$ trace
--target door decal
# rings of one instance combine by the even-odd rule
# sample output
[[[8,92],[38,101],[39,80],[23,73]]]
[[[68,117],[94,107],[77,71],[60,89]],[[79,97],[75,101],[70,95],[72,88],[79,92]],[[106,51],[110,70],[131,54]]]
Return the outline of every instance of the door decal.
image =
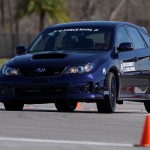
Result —
[[[122,72],[126,72],[135,71],[135,63],[133,62],[127,62],[123,63],[125,62],[121,62],[121,70]]]

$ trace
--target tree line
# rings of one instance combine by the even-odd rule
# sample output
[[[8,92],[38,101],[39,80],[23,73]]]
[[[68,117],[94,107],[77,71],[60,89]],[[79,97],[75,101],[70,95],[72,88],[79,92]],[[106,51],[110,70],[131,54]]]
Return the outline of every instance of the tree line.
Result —
[[[66,7],[65,9],[66,3],[68,1],[64,0],[0,0],[0,12],[1,30],[4,31],[9,25],[9,31],[12,32],[15,30],[18,30],[18,27],[21,20],[26,16],[30,17],[33,14],[39,18],[38,22],[39,26],[39,30],[42,30],[44,26],[46,15],[51,23],[52,24],[58,22],[64,22],[69,21],[66,11]],[[31,24],[34,23],[38,24],[34,20],[31,20]]]
[[[127,21],[135,23],[139,25],[144,26],[150,31],[150,22],[149,24],[150,16],[150,0],[0,0],[0,33],[24,32],[31,33],[36,33],[49,25],[52,25],[56,23],[72,21],[91,20],[108,20]]]

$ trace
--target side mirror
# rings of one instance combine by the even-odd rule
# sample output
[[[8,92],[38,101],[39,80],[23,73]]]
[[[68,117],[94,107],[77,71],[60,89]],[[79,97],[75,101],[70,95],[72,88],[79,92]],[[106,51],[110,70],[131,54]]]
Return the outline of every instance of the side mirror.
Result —
[[[16,54],[24,54],[26,51],[26,47],[24,46],[17,46],[16,49]]]
[[[121,43],[117,49],[119,49],[117,50],[121,52],[122,51],[129,51],[133,50],[133,44],[129,42],[124,42],[126,43]]]

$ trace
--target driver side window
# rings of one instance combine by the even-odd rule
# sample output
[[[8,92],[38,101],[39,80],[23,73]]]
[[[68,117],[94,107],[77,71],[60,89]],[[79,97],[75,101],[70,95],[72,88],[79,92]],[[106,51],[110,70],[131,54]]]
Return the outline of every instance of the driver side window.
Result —
[[[117,46],[118,48],[120,44],[126,42],[130,42],[130,40],[126,31],[124,27],[120,27],[118,30],[117,35]]]

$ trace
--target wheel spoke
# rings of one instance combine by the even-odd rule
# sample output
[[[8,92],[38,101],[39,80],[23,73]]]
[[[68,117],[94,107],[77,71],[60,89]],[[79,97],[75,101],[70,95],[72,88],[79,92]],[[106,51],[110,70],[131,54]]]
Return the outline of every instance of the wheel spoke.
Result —
[[[116,96],[116,83],[114,78],[112,78],[111,83],[111,98],[112,106],[114,106],[116,102],[115,100]]]

